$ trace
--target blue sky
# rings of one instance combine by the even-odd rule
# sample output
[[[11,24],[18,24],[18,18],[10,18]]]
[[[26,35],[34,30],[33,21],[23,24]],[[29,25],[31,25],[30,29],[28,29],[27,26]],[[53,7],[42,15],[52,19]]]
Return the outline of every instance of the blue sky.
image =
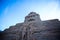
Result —
[[[60,1],[58,0],[0,0],[0,30],[4,30],[5,29],[10,27],[8,26],[15,25],[17,23],[25,22],[24,21],[24,17],[29,14],[29,13],[33,11],[39,14],[41,19],[42,20],[46,20],[55,19],[59,19],[60,21],[60,2],[59,4]]]

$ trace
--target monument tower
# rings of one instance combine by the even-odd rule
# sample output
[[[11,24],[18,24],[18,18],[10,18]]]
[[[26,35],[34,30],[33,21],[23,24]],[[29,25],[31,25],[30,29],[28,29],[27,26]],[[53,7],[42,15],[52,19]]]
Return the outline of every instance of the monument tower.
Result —
[[[24,26],[25,26],[26,23],[26,27],[23,27],[23,31],[22,32],[23,37],[25,37],[26,40],[31,40],[31,36],[32,36],[33,31],[36,31],[40,29],[41,23],[42,21],[41,20],[39,14],[37,14],[36,12],[31,12],[25,17]],[[25,38],[22,38],[22,40]],[[25,31],[24,33],[23,31]],[[32,25],[35,25],[35,26]],[[26,33],[26,32],[28,32]],[[36,27],[35,27],[36,26]],[[26,30],[26,31],[25,30]]]

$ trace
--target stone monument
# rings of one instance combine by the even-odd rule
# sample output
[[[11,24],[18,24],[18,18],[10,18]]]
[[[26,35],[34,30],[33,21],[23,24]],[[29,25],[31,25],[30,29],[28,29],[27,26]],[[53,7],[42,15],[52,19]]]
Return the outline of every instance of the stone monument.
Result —
[[[23,23],[18,23],[15,25],[14,26],[10,26],[10,28],[6,29],[3,32],[0,32],[0,34],[2,34],[1,36],[2,36],[2,40],[59,40],[59,37],[60,37],[60,21],[58,19],[46,20],[46,21],[43,21],[40,18],[39,14],[37,14],[36,12],[31,12],[25,17],[25,19]],[[2,33],[3,33],[3,34]],[[2,35],[3,35],[3,36]]]

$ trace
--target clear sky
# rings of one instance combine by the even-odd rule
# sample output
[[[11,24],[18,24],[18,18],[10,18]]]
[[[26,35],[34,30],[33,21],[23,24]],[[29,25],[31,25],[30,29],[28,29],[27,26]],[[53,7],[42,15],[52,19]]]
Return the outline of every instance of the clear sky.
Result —
[[[33,11],[39,14],[41,19],[42,20],[46,20],[55,19],[59,19],[60,21],[60,2],[59,4],[60,1],[58,0],[0,0],[0,30],[4,30],[5,29],[10,27],[8,26],[15,25],[17,23],[25,22],[24,21],[24,17],[29,14],[29,13]]]

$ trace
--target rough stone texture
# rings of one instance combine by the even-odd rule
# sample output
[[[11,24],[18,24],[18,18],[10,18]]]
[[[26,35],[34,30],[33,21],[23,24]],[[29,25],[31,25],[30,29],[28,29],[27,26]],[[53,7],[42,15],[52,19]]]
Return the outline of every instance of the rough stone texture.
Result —
[[[22,23],[18,23],[14,26],[10,26],[10,28],[6,29],[2,32],[0,32],[0,36],[1,34],[0,39],[3,40],[59,40],[60,36],[60,21],[58,19],[54,19],[50,20],[42,21],[41,20],[39,17],[39,15],[34,12],[32,12],[25,17],[25,21]],[[32,19],[32,20],[31,21],[31,19]]]

